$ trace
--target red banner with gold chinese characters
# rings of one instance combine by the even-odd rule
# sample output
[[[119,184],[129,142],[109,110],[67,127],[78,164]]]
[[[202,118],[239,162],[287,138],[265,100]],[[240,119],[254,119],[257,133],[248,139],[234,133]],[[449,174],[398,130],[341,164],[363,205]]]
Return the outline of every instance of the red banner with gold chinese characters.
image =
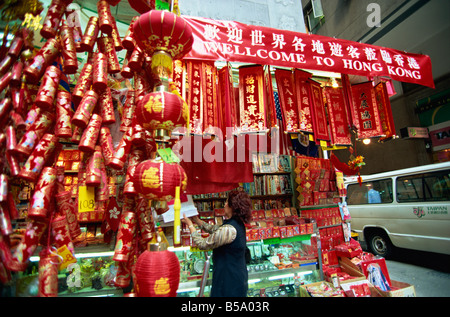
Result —
[[[313,122],[314,138],[317,140],[330,141],[330,137],[328,131],[328,125],[325,110],[323,96],[323,92],[320,83],[311,80],[311,91],[313,115]]]
[[[245,133],[254,132],[265,132],[268,128],[266,120],[266,97],[264,83],[264,71],[263,66],[241,66],[239,69],[239,87],[240,109],[240,125],[241,131]]]
[[[233,87],[232,70],[231,65],[227,64],[226,66],[221,68],[218,73],[219,91],[219,100],[221,112],[222,122],[221,128],[223,133],[225,133],[227,128],[231,128],[230,132],[234,132],[237,128],[236,105],[235,92]]]
[[[352,145],[351,136],[347,119],[346,110],[343,92],[342,88],[338,88],[326,87],[324,91],[326,97],[331,136],[331,143],[337,145]]]
[[[396,134],[394,122],[392,112],[390,101],[387,90],[386,84],[385,82],[381,82],[374,87],[375,93],[376,104],[379,112],[382,130],[384,135],[380,140],[385,140],[393,138]]]
[[[203,109],[201,89],[201,74],[202,66],[201,61],[187,61],[187,73],[189,84],[188,103],[190,116],[189,121],[190,133],[200,135],[203,133]]]
[[[283,127],[285,132],[290,133],[295,133],[299,132],[299,116],[297,102],[295,94],[295,87],[294,76],[291,70],[279,69],[275,69],[275,76],[279,97],[283,118]]]
[[[294,72],[295,84],[297,101],[299,117],[299,131],[307,133],[313,133],[313,121],[312,114],[311,85],[309,79],[313,74],[300,70],[296,69]]]
[[[376,101],[375,93],[372,82],[360,83],[352,86],[352,91],[355,115],[353,116],[358,120],[356,125],[359,139],[378,137],[382,136],[383,134],[380,117]]]
[[[204,115],[203,113],[204,123],[204,133],[209,134],[217,134],[216,128],[220,128],[220,117],[221,113],[217,107],[217,70],[213,62],[202,62],[201,82],[202,98]]]

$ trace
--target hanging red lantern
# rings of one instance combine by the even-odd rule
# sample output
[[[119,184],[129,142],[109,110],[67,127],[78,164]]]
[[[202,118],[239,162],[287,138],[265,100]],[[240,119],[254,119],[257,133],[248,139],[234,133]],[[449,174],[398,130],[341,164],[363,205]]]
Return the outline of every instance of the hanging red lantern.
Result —
[[[135,289],[138,297],[175,297],[178,289],[180,277],[180,266],[178,258],[173,252],[165,250],[166,251],[144,251],[139,257],[136,263],[134,272],[136,278],[135,285]]]
[[[188,111],[186,103],[177,95],[173,93],[162,91],[155,91],[144,96],[137,104],[135,111],[135,116],[138,122],[145,130],[156,131],[158,135],[168,135],[175,128],[184,126],[188,119]]]
[[[152,69],[155,71],[172,73],[173,60],[180,59],[191,50],[193,43],[192,29],[182,17],[167,11],[152,10],[141,15],[133,25],[133,35],[138,46],[148,55],[152,57]]]
[[[169,201],[175,198],[175,187],[179,186],[182,192],[186,189],[187,181],[187,177],[185,171],[179,164],[171,163],[166,163],[162,161],[151,160],[147,160],[137,164],[133,177],[133,183],[137,192],[148,199],[159,201]]]

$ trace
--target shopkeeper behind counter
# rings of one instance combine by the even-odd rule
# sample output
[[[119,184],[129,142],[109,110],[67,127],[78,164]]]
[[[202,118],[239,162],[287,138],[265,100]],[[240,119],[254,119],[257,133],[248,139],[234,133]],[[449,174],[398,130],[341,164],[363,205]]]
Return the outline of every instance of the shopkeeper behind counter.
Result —
[[[246,265],[246,232],[244,224],[250,222],[251,218],[251,202],[250,198],[246,192],[239,190],[234,190],[229,193],[225,206],[225,219],[222,225],[211,225],[201,220],[196,216],[191,218],[199,227],[210,234],[207,238],[203,238],[193,225],[192,221],[184,215],[183,221],[188,225],[193,241],[198,248],[204,250],[212,250],[213,271],[212,282],[211,297],[245,297],[248,289],[248,273]]]

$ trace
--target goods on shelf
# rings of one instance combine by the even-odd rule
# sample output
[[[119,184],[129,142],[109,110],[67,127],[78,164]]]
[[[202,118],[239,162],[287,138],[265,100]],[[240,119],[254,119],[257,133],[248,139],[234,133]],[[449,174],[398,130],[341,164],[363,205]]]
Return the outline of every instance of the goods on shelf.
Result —
[[[300,206],[326,205],[335,204],[337,205],[340,201],[339,195],[336,184],[336,175],[330,160],[325,159],[300,156],[296,157],[296,165],[295,170],[296,176],[295,180],[298,185],[297,189],[298,195],[298,199]]]

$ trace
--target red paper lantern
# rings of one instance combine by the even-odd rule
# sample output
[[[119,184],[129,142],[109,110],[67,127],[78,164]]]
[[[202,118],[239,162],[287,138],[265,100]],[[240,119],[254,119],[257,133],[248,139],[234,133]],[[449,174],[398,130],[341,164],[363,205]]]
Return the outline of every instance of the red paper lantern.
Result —
[[[180,266],[179,261],[175,253],[165,250],[167,251],[144,251],[139,257],[136,263],[134,272],[136,278],[135,285],[135,289],[138,297],[175,297],[178,289],[180,277]]]
[[[148,199],[159,201],[169,201],[175,198],[175,187],[179,186],[182,192],[186,189],[187,181],[187,177],[185,171],[179,164],[171,163],[166,163],[162,161],[147,160],[137,164],[133,177],[133,183],[137,192]]]
[[[192,29],[182,17],[167,11],[152,10],[141,15],[133,25],[133,35],[138,46],[148,55],[152,57],[152,70],[161,66],[170,73],[172,69],[172,60],[180,59],[191,50],[193,43]]]
[[[145,129],[150,131],[161,130],[166,132],[170,132],[176,127],[181,127],[186,124],[188,117],[188,111],[186,103],[177,95],[173,93],[162,91],[158,92],[152,92],[144,96],[137,104],[135,111],[135,115],[139,124]]]

